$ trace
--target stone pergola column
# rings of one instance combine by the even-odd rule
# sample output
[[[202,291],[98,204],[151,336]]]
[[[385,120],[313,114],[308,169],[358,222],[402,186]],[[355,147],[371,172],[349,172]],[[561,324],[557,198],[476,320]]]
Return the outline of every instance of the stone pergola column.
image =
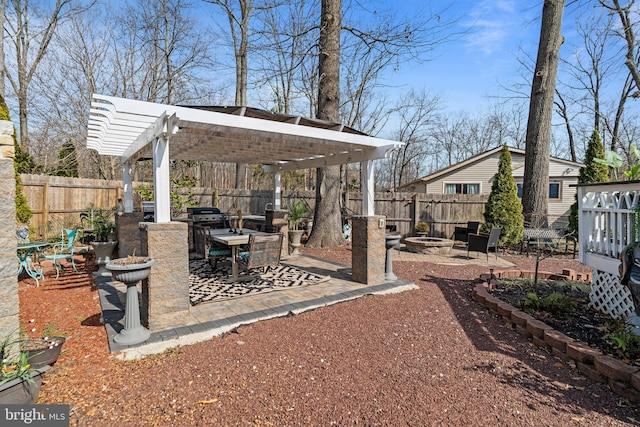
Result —
[[[18,295],[16,217],[15,192],[14,148],[13,133],[13,123],[9,121],[0,121],[0,221],[3,225],[0,229],[0,335],[3,338],[11,334],[16,334],[19,329],[19,299]]]

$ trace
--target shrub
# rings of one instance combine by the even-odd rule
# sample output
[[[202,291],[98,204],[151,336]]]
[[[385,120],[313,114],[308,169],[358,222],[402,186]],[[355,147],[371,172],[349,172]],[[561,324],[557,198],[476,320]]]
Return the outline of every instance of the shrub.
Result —
[[[494,179],[489,197],[485,207],[484,216],[485,222],[482,227],[483,231],[487,232],[496,226],[502,229],[500,237],[500,245],[509,244],[515,245],[521,242],[523,236],[524,218],[522,211],[522,205],[517,195],[517,188],[513,177],[511,165],[511,156],[507,145],[504,145],[499,160],[498,171]]]
[[[415,223],[415,227],[414,227],[416,232],[423,232],[428,233],[430,230],[430,228],[427,222],[422,221]]]
[[[597,162],[596,159],[605,157],[605,150],[598,131],[594,130],[588,144],[585,154],[584,166],[580,168],[578,183],[590,183],[609,182],[608,165]],[[569,221],[568,226],[568,231],[578,237],[578,210],[577,193],[575,194],[575,200],[570,209]]]

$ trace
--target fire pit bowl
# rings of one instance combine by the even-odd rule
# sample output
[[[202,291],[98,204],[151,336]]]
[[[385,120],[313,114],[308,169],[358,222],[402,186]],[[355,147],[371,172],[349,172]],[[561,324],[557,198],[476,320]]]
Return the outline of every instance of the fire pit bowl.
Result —
[[[407,250],[414,253],[432,254],[436,254],[440,255],[449,254],[454,243],[454,240],[434,237],[410,237],[405,239],[405,245]]]

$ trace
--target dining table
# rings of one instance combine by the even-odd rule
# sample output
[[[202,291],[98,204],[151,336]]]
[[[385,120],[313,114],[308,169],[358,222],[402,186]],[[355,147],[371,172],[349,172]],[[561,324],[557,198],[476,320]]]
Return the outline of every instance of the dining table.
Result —
[[[248,244],[250,234],[263,235],[267,235],[268,233],[263,232],[250,229],[241,229],[243,230],[222,228],[223,229],[209,229],[209,236],[216,242],[229,246],[231,250],[231,256],[232,274],[229,280],[231,282],[240,281],[237,257],[239,246]]]
[[[41,249],[51,244],[45,241],[36,242],[20,243],[17,247],[17,254],[19,261],[19,265],[17,273],[19,276],[22,271],[24,271],[32,278],[36,280],[36,286],[39,286],[39,279],[44,279],[44,275],[42,266],[38,267],[35,266],[35,261],[39,262],[39,257]]]

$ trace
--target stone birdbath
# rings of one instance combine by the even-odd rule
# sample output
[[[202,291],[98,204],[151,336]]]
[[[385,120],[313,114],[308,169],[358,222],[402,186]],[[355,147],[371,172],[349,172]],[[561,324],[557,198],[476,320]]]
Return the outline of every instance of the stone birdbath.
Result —
[[[385,274],[385,280],[397,280],[397,276],[393,273],[392,264],[392,250],[399,247],[400,243],[401,235],[399,234],[386,234],[385,237],[386,257]]]
[[[143,280],[149,277],[151,266],[156,262],[152,258],[138,257],[133,256],[131,257],[115,259],[106,264],[106,269],[110,270],[113,279],[125,283],[127,287],[125,311],[125,322],[124,329],[114,337],[114,342],[125,345],[133,345],[146,341],[150,336],[150,332],[141,325],[137,286],[136,285],[138,281]]]

